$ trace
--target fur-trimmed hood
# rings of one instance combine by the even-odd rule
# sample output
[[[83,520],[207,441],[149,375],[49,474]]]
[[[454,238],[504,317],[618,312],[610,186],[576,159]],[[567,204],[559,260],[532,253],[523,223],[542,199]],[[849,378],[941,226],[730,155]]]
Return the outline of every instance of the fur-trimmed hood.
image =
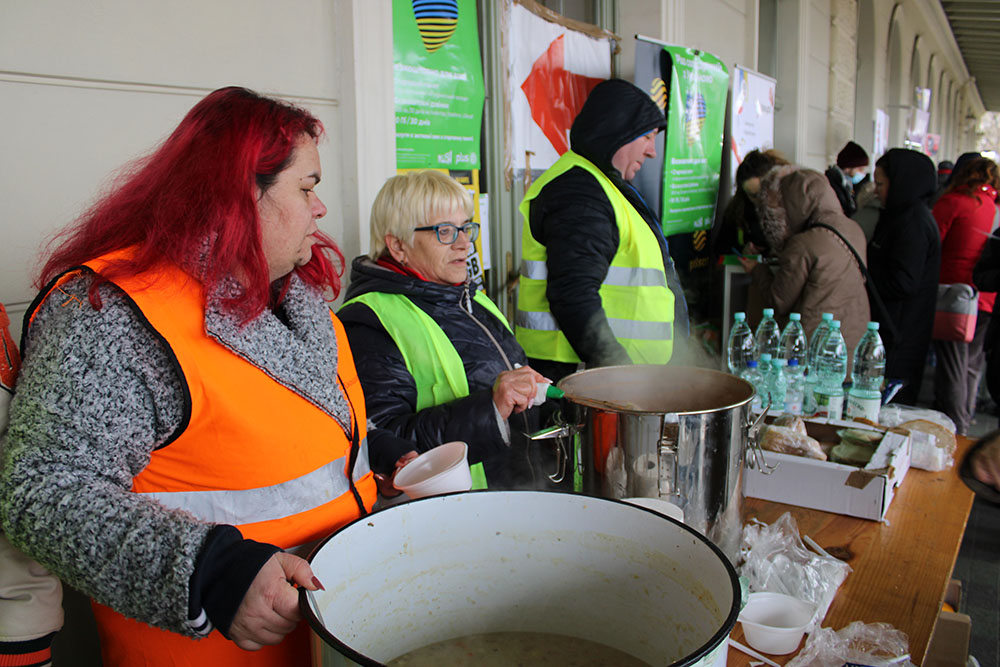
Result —
[[[790,237],[817,222],[831,224],[834,219],[844,217],[839,201],[826,176],[820,172],[792,165],[783,165],[772,168],[761,180],[761,189],[753,199],[764,236],[772,254],[780,251]]]

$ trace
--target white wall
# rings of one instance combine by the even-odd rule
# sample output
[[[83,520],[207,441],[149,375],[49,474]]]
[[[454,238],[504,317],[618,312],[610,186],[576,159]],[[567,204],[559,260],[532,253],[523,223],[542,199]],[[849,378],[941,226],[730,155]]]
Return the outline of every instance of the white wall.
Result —
[[[0,12],[0,169],[0,300],[8,306],[18,331],[22,311],[34,295],[33,281],[41,242],[76,216],[123,163],[145,153],[171,131],[187,110],[210,90],[227,85],[241,85],[305,105],[324,122],[328,135],[320,150],[324,178],[317,190],[330,209],[320,227],[340,242],[349,260],[367,245],[367,211],[380,183],[394,171],[392,88],[391,8],[390,0],[232,0],[155,2],[148,0],[102,0],[98,2],[39,0],[35,2],[4,2]]]
[[[622,51],[619,60],[619,76],[629,80],[633,79],[635,55],[634,35],[638,34],[672,44],[701,49],[718,57],[730,69],[736,64],[756,68],[757,40],[757,0],[700,0],[696,2],[680,0],[624,0],[619,2],[618,34],[623,38]]]

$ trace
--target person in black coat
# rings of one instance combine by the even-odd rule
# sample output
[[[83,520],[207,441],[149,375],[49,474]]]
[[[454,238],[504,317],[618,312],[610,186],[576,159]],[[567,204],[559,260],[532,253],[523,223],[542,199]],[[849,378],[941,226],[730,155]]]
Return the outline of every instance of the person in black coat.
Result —
[[[897,402],[913,405],[917,402],[933,328],[941,252],[939,230],[926,201],[934,194],[937,183],[934,163],[925,155],[910,149],[890,149],[876,163],[874,179],[877,195],[884,206],[868,247],[868,270],[894,324],[896,338],[887,333],[884,339],[887,351],[886,380],[902,380],[904,385],[895,398]]]
[[[610,330],[598,291],[618,250],[619,232],[611,202],[596,179],[583,168],[574,167],[550,181],[530,203],[529,217],[531,235],[546,247],[548,282],[546,294],[551,312],[579,358],[589,367],[632,364],[631,358]],[[675,359],[689,332],[687,306],[680,280],[669,252],[660,221],[630,182],[638,168],[631,164],[622,172],[612,162],[617,152],[647,133],[664,128],[666,124],[663,114],[646,92],[627,81],[613,79],[597,84],[573,123],[570,134],[570,149],[597,166],[641,215],[656,237],[663,260],[667,285],[674,295],[673,329]],[[550,378],[558,380],[576,370],[576,364],[532,358],[532,366]]]
[[[982,253],[973,270],[973,285],[982,292],[1000,292],[1000,229],[996,229],[989,237],[983,248]],[[984,343],[986,364],[985,375],[988,390],[995,403],[1000,404],[1000,317],[991,317]]]
[[[353,260],[345,304],[337,314],[348,336],[365,397],[367,415],[376,425],[412,442],[414,451],[423,452],[450,441],[467,442],[470,464],[482,462],[490,488],[520,485],[544,487],[545,464],[537,460],[528,466],[525,434],[538,430],[538,409],[530,407],[539,381],[546,379],[529,367],[524,352],[498,310],[485,308],[482,295],[476,300],[465,267],[465,259],[479,227],[471,221],[472,205],[465,188],[443,173],[429,170],[394,176],[383,187],[373,204],[371,220],[372,253]],[[467,394],[440,400],[441,390],[418,389],[416,378],[448,362],[440,347],[414,348],[414,341],[424,341],[416,330],[396,331],[386,319],[399,310],[354,300],[369,294],[391,295],[392,304],[414,305],[434,323],[457,354],[467,386]],[[398,449],[369,452],[374,472],[388,477],[408,452]]]

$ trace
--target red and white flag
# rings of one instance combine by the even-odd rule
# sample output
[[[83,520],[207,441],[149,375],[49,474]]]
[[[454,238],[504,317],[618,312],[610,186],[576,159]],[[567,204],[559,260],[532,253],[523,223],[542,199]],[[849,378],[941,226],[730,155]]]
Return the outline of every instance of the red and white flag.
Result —
[[[544,19],[514,1],[510,10],[510,41],[508,47],[510,118],[510,168],[519,172],[525,169],[527,152],[531,151],[530,168],[536,170],[549,168],[569,147],[569,131],[573,121],[590,91],[597,83],[610,77],[613,44],[611,38],[597,38]]]

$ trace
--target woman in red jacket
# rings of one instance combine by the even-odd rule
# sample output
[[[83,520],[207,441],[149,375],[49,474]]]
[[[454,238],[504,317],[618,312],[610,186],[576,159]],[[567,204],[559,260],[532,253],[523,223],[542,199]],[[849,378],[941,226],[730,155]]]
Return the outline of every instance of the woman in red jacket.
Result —
[[[939,282],[943,284],[960,283],[973,284],[973,269],[992,230],[996,228],[999,216],[996,201],[1000,181],[997,164],[988,158],[976,157],[965,163],[955,174],[951,184],[932,209],[942,240]],[[974,415],[979,383],[984,367],[984,340],[993,308],[996,293],[980,292],[975,336],[970,343],[939,340],[933,341],[937,359],[934,384],[936,409],[943,411],[953,419],[960,434],[966,433]]]

